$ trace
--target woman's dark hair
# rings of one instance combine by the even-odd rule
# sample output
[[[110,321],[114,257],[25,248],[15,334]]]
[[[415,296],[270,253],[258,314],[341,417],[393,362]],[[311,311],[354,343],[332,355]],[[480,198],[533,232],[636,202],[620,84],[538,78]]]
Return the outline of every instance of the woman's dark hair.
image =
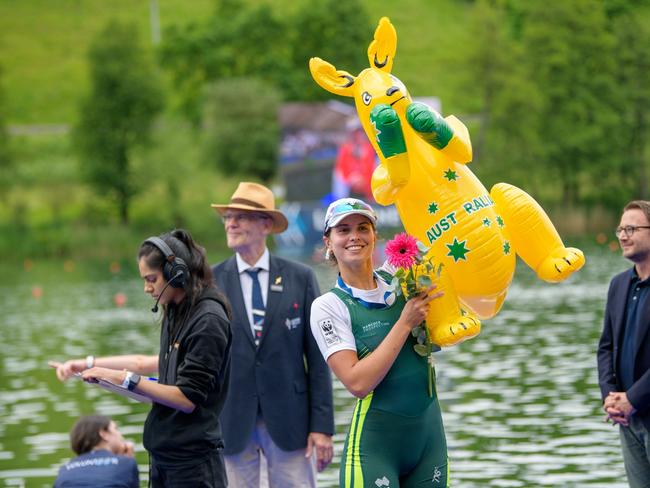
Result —
[[[170,248],[175,256],[183,260],[187,265],[189,272],[184,287],[187,299],[187,307],[181,307],[188,311],[193,306],[206,289],[213,288],[218,296],[219,301],[223,304],[229,319],[231,315],[227,299],[217,290],[213,280],[212,270],[207,261],[205,249],[194,241],[190,233],[183,229],[176,229],[159,236]],[[141,246],[138,253],[138,260],[144,258],[146,265],[152,269],[163,270],[166,260],[162,252],[156,246],[149,242],[144,242]]]
[[[110,425],[111,419],[105,416],[100,415],[82,416],[74,425],[70,433],[70,444],[73,451],[78,455],[84,454],[93,450],[99,444],[103,441],[99,431],[107,431]]]

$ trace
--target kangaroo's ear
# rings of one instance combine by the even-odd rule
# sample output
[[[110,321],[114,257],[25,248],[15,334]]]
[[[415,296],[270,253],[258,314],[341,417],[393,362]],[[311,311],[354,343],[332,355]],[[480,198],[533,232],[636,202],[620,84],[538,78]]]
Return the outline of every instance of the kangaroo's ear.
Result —
[[[310,59],[309,64],[311,74],[317,84],[326,90],[337,95],[350,97],[354,97],[354,90],[353,85],[356,79],[355,77],[344,71],[338,70],[331,64],[319,58],[315,57]]]
[[[374,39],[369,46],[368,51],[368,56],[370,67],[379,69],[387,73],[391,73],[397,46],[397,36],[395,28],[387,17],[382,17],[379,22],[374,34]]]

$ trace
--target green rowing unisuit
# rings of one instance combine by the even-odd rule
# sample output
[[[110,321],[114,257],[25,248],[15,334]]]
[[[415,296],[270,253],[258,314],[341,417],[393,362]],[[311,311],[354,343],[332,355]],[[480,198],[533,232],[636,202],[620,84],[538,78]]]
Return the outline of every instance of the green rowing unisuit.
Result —
[[[448,464],[446,440],[437,395],[429,398],[427,360],[414,352],[415,339],[410,335],[388,373],[373,392],[358,401],[353,414],[341,462],[340,486],[347,488],[377,487],[381,488],[418,487],[440,488],[448,486]],[[359,359],[363,358],[376,349],[398,319],[405,304],[404,297],[398,297],[392,305],[381,309],[365,307],[343,290],[336,288],[331,291],[344,302],[349,311]]]

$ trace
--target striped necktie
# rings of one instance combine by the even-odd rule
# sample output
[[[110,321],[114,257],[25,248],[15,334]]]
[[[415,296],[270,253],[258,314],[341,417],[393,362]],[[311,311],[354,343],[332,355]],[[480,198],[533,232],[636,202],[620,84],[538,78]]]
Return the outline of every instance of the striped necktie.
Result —
[[[253,331],[254,339],[256,346],[259,346],[263,328],[265,313],[265,306],[263,300],[260,284],[258,278],[259,268],[252,268],[245,271],[252,278],[252,297]]]

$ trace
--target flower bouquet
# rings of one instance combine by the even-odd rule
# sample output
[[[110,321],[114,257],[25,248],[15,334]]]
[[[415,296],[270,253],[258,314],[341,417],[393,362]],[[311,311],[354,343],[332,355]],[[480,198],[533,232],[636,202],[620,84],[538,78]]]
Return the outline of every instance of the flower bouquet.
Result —
[[[397,296],[403,294],[407,301],[421,293],[433,284],[431,276],[436,275],[439,279],[443,264],[434,265],[432,256],[428,256],[429,249],[422,243],[407,233],[399,233],[385,245],[385,252],[388,263],[396,268],[391,285]],[[433,380],[435,375],[433,353],[439,351],[440,347],[432,342],[426,324],[423,322],[411,330],[418,343],[413,346],[416,353],[427,358],[428,368],[428,391],[430,397],[433,393]]]

